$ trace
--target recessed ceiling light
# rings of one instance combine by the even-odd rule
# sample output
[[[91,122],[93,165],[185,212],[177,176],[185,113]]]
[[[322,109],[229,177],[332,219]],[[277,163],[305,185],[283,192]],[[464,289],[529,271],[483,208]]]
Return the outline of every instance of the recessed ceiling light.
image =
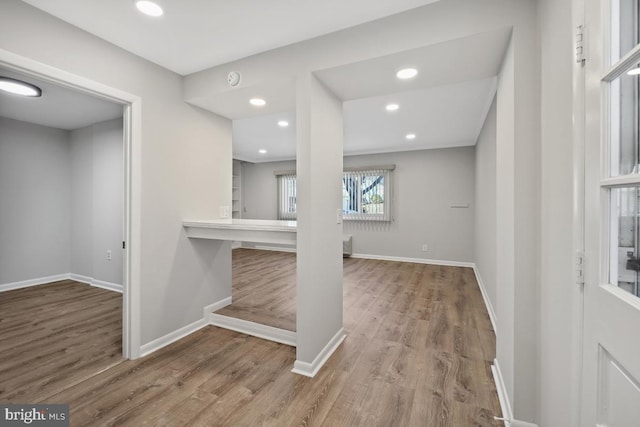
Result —
[[[289,126],[289,122],[284,120],[282,120],[278,122],[278,126],[284,128]]]
[[[266,154],[267,152],[268,151],[264,149],[260,149],[259,152],[261,154]]]
[[[640,75],[640,67],[636,68],[634,68],[628,71],[627,74],[631,76],[638,75]]]
[[[405,136],[407,140],[414,140],[416,138],[416,134],[412,133],[410,133]]]
[[[152,1],[144,0],[140,0],[135,3],[137,9],[144,14],[153,17],[158,17],[163,15],[163,9],[156,3]]]
[[[414,68],[407,68],[399,70],[396,74],[397,78],[405,80],[406,79],[410,79],[414,77],[418,74],[418,70]]]
[[[395,111],[399,109],[399,105],[397,104],[392,104],[394,103],[386,105],[385,109],[388,111]]]
[[[264,99],[258,98],[253,98],[249,101],[251,105],[256,106],[262,106],[266,105],[266,101]]]
[[[18,80],[6,77],[0,77],[0,90],[13,94],[18,95],[29,97],[40,97],[43,91],[38,87],[20,80]]]

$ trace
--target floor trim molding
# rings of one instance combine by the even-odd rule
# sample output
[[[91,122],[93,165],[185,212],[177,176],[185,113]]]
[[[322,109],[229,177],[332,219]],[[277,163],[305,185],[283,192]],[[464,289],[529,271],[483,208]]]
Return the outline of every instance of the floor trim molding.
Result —
[[[413,263],[426,264],[446,266],[461,267],[466,267],[473,268],[475,264],[471,262],[452,261],[446,260],[425,259],[421,258],[417,258],[399,257],[379,255],[365,254],[353,253],[350,258],[366,259],[381,260]]]
[[[261,245],[249,246],[241,245],[240,248],[247,249],[261,250],[270,251],[284,252],[291,253],[296,253],[297,251],[295,247],[290,247],[282,246],[284,247],[275,246]]]
[[[295,360],[294,367],[291,372],[309,377],[314,377],[317,373],[346,338],[346,334],[344,328],[340,328],[331,340],[325,346],[311,363]]]
[[[140,351],[140,357],[144,357],[181,339],[201,329],[209,324],[206,319],[202,318],[178,329],[141,346]]]
[[[287,345],[295,347],[297,344],[297,336],[296,332],[264,325],[249,321],[212,313],[208,314],[208,321],[211,325],[253,336]]]
[[[497,359],[494,359],[491,369],[496,387],[500,405],[502,416],[505,420],[505,426],[509,427],[511,423],[507,420],[513,420],[513,415],[506,388],[499,364]]]
[[[46,284],[62,280],[66,280],[70,278],[70,274],[66,273],[65,274],[61,274],[32,279],[15,282],[8,283],[0,285],[0,292],[3,292],[18,289]]]
[[[480,273],[476,264],[474,264],[473,267],[474,273],[478,284],[492,325],[494,332],[497,336],[496,318],[497,319],[495,311],[487,292],[483,281],[481,277]]]
[[[232,296],[228,297],[211,304],[204,307],[203,312],[204,312],[203,317],[206,319],[208,319],[210,315],[214,313],[214,312],[232,304]]]
[[[69,279],[107,290],[114,291],[119,293],[123,293],[123,285],[119,284],[103,281],[86,276],[70,273],[68,276]]]

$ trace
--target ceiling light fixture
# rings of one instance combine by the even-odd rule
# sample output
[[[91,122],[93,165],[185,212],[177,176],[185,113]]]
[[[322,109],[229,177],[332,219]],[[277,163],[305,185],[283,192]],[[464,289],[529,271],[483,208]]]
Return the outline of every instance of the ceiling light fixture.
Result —
[[[9,93],[22,96],[31,97],[40,97],[42,94],[42,90],[38,87],[29,83],[19,80],[11,78],[5,77],[0,77],[0,90]]]
[[[261,154],[266,154],[267,152],[268,151],[264,149],[260,149],[259,152]]]
[[[416,138],[416,134],[412,133],[410,133],[405,136],[407,140],[414,140]]]
[[[627,74],[631,76],[638,75],[640,75],[640,67],[636,68],[634,68],[628,71]]]
[[[278,126],[284,128],[288,127],[289,126],[289,122],[284,120],[282,120],[278,122]]]
[[[386,105],[385,109],[388,111],[395,111],[399,109],[399,105],[397,104],[392,104],[394,103]]]
[[[414,68],[406,68],[400,70],[396,73],[396,77],[403,80],[410,79],[414,77],[418,74],[418,70]]]
[[[137,9],[144,14],[153,17],[159,17],[163,15],[163,9],[156,3],[152,1],[144,0],[140,0],[135,3]]]
[[[266,105],[266,101],[264,99],[258,98],[251,98],[249,102],[251,105],[259,107]]]

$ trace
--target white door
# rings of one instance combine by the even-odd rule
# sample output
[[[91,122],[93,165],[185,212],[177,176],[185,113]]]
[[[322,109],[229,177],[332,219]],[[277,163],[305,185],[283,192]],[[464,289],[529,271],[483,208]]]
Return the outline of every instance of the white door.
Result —
[[[585,240],[586,263],[584,294],[584,323],[581,426],[604,426],[627,427],[640,426],[640,292],[639,288],[640,260],[640,95],[640,76],[635,73],[640,63],[639,11],[640,0],[585,0],[586,53],[585,78]]]

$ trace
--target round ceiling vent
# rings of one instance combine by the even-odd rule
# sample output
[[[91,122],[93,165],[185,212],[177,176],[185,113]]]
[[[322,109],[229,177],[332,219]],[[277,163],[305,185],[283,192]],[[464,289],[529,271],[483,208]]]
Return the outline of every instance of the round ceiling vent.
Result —
[[[229,85],[233,87],[234,87],[238,86],[241,80],[241,75],[238,71],[233,71],[228,74],[227,79]]]

